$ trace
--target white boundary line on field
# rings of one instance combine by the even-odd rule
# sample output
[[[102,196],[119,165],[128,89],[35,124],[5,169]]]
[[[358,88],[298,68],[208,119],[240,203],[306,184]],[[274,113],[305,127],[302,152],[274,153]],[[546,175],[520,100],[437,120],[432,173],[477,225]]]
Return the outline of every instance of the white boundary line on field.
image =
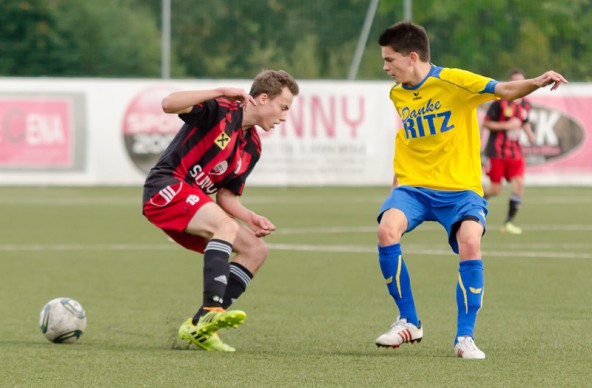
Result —
[[[8,252],[23,251],[81,251],[85,250],[94,251],[100,250],[107,251],[131,251],[154,250],[165,250],[182,249],[182,248],[173,243],[163,244],[91,244],[71,244],[65,243],[63,244],[0,244],[0,251]]]
[[[183,249],[172,242],[165,244],[24,244],[20,245],[14,244],[0,244],[0,252],[45,251],[98,251],[133,251],[178,250]],[[375,255],[377,251],[376,247],[368,246],[330,245],[298,244],[269,243],[270,250],[287,251],[314,252],[369,254]],[[592,253],[555,252],[551,251],[528,251],[514,250],[508,251],[483,249],[484,257],[542,258],[569,259],[592,259]],[[405,254],[413,255],[455,256],[450,249],[429,249],[416,245],[411,244],[404,247]]]
[[[47,207],[68,206],[106,205],[111,206],[115,205],[128,206],[133,205],[141,209],[141,198],[139,199],[127,197],[108,197],[86,198],[67,197],[63,198],[46,198],[42,197],[30,198],[0,198],[0,205],[35,205]]]
[[[122,205],[126,206],[131,205],[141,207],[141,194],[139,197],[121,196],[99,196],[94,198],[69,196],[52,198],[45,197],[41,193],[40,196],[17,198],[0,196],[0,205],[24,204],[29,205],[56,206],[83,205]],[[318,203],[319,199],[316,197],[294,195],[278,196],[245,196],[241,201],[246,204],[299,204]],[[592,195],[577,195],[575,196],[565,196],[532,197],[527,199],[528,204],[588,204],[592,203]],[[377,204],[376,212],[388,194],[385,190],[385,196],[352,197],[336,198],[331,199],[331,204],[347,204],[356,203]],[[503,199],[492,199],[492,201],[500,201]]]
[[[326,234],[349,233],[377,233],[378,225],[374,226],[349,226],[327,227],[304,227],[282,228],[278,229],[274,234],[284,235],[301,234]],[[549,224],[545,225],[539,224],[528,224],[526,225],[520,224],[526,234],[530,231],[542,232],[553,231],[551,232],[588,231],[592,231],[592,224],[567,224],[563,225]],[[436,230],[443,230],[443,227],[436,223],[430,222],[421,225],[413,232],[432,232]],[[489,231],[497,231],[501,225],[493,225],[487,227]]]
[[[325,245],[284,244],[269,244],[270,249],[298,251],[313,251],[337,253],[370,253],[377,254],[377,249],[372,247],[364,246]],[[528,258],[540,258],[581,259],[592,259],[592,253],[586,253],[559,252],[539,251],[511,251],[483,250],[484,257],[505,257]],[[450,249],[428,249],[417,246],[408,245],[403,247],[405,254],[413,254],[444,256],[456,256]]]

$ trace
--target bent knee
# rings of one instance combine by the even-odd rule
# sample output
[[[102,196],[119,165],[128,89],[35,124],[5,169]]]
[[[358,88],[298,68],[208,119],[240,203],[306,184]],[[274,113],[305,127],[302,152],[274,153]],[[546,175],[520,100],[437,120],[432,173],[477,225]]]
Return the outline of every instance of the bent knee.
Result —
[[[253,244],[251,248],[253,252],[252,253],[253,257],[255,257],[259,260],[261,264],[265,261],[268,256],[269,253],[269,249],[267,245],[262,238],[256,238],[256,243]]]
[[[401,228],[387,224],[381,223],[378,229],[378,241],[380,246],[386,246],[394,244],[399,243],[402,235],[404,231]]]
[[[237,253],[251,261],[258,267],[265,261],[268,256],[269,252],[269,248],[262,238],[258,238],[254,236],[247,241],[247,242],[240,245],[235,246],[234,248]]]
[[[461,258],[481,258],[481,242],[480,237],[468,237],[460,240],[459,243],[459,253]]]

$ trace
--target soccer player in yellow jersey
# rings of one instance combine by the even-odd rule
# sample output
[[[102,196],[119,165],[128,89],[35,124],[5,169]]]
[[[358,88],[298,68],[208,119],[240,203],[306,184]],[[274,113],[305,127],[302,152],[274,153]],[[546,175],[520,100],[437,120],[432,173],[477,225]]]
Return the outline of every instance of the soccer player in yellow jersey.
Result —
[[[412,230],[425,221],[437,221],[447,230],[450,247],[460,258],[456,298],[458,307],[457,328],[454,344],[454,355],[468,359],[484,359],[485,355],[475,344],[473,336],[477,313],[483,303],[484,281],[480,242],[485,230],[487,207],[481,183],[480,139],[476,110],[477,106],[489,100],[501,98],[511,100],[525,96],[542,87],[552,85],[552,91],[567,80],[555,71],[548,71],[536,78],[515,81],[501,82],[463,70],[434,66],[430,61],[429,40],[424,27],[403,20],[386,29],[379,38],[384,71],[396,81],[390,91],[390,97],[403,123],[403,128],[398,131],[395,141],[394,179],[391,194],[382,205],[378,218],[378,253],[380,265],[389,293],[394,298],[400,314],[387,331],[376,339],[376,346],[397,348],[401,343],[421,341],[423,334],[423,328],[418,317],[412,293],[409,274],[403,259],[400,242],[402,235]]]

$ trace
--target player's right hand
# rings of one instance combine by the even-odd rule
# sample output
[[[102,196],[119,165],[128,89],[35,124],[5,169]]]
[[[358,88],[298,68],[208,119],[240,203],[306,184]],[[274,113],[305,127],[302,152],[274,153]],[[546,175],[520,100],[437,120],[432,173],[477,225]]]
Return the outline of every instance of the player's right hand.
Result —
[[[568,81],[560,74],[554,71],[550,70],[535,79],[535,81],[539,87],[544,87],[552,84],[551,90],[555,90],[559,87],[561,83],[567,83]]]

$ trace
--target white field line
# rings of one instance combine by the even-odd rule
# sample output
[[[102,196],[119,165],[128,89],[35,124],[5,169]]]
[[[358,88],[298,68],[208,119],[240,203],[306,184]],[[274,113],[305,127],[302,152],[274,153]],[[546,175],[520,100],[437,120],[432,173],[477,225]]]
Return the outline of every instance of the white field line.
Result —
[[[61,197],[54,197],[46,196],[41,192],[38,197],[26,197],[22,198],[6,197],[0,197],[0,205],[7,205],[18,204],[52,206],[83,205],[134,205],[141,206],[141,192],[139,192],[137,197],[123,196],[110,196],[90,198],[86,197],[77,197],[69,195]],[[267,196],[250,196],[247,194],[240,200],[245,204],[313,204],[319,202],[319,198],[308,196],[304,197],[295,195]],[[588,204],[592,203],[592,189],[590,195],[574,196],[559,196],[526,198],[527,204]],[[382,204],[388,193],[386,190],[384,196],[336,197],[331,199],[331,204],[348,204],[355,203]],[[490,201],[501,201],[506,199],[495,198]]]
[[[20,244],[0,244],[0,251],[5,252],[40,251],[142,251],[167,250],[183,249],[172,243],[165,244]],[[317,252],[368,254],[377,254],[376,246],[331,245],[295,244],[271,243],[268,247],[272,250],[288,251]],[[491,250],[483,249],[484,257],[542,258],[569,259],[592,259],[592,253],[561,252],[544,250]],[[450,249],[428,249],[422,246],[410,244],[404,247],[405,254],[417,255],[454,256]]]
[[[515,250],[511,251],[483,250],[484,257],[503,257],[526,258],[549,258],[572,259],[592,259],[592,253],[557,252],[541,251],[521,251]],[[312,245],[290,244],[268,244],[272,250],[309,251],[340,253],[377,253],[376,247],[362,246],[326,245]],[[454,256],[454,253],[449,249],[428,249],[417,246],[408,245],[403,247],[405,254],[420,255],[449,256]]]
[[[351,233],[377,233],[378,225],[375,226],[349,226],[327,227],[311,227],[289,228],[280,228],[273,233],[275,234],[283,235],[304,234],[328,234]]]
[[[132,251],[155,250],[164,250],[183,249],[173,243],[161,244],[69,244],[65,243],[63,244],[0,244],[0,251],[10,252],[19,251],[101,251]]]
[[[45,197],[41,194],[37,197],[14,198],[14,197],[0,198],[0,205],[31,205],[54,206],[81,205],[136,205],[141,207],[142,198],[141,193],[136,197],[123,196],[121,197],[98,197],[94,198],[82,197]],[[319,202],[319,198],[315,197],[264,197],[256,196],[248,197],[248,195],[240,199],[242,203],[247,204],[315,204]],[[330,199],[332,204],[371,203],[377,204],[377,212],[384,198],[380,197],[342,197]]]
[[[377,224],[376,226],[350,226],[328,227],[312,227],[290,228],[279,228],[274,234],[288,235],[297,234],[327,234],[350,233],[376,233],[378,228]],[[567,224],[563,225],[551,224],[546,225],[540,224],[519,224],[525,232],[532,231],[537,231],[541,232],[550,231],[554,232],[567,231],[592,231],[592,224]],[[436,230],[443,230],[443,227],[436,223],[429,222],[423,224],[412,232],[432,232]],[[488,230],[493,231],[497,231],[501,225],[488,225]]]
[[[71,197],[52,198],[44,197],[41,193],[40,196],[35,198],[0,198],[0,205],[32,205],[48,207],[49,206],[86,206],[90,205],[123,206],[135,206],[141,209],[142,205],[141,195],[137,198],[123,197],[115,197],[81,198]]]
[[[530,204],[587,204],[592,203],[592,190],[590,190],[590,194],[586,196],[577,196],[555,197],[541,197],[529,198],[527,193],[524,202]]]

